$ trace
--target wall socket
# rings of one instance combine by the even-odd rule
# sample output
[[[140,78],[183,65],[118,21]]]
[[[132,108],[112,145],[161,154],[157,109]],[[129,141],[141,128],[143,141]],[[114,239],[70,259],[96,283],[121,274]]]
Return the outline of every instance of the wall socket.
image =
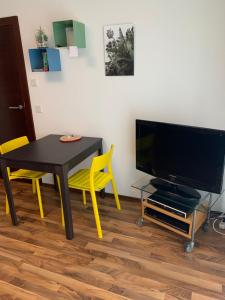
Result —
[[[37,87],[38,85],[38,80],[36,78],[32,78],[30,81],[31,86],[33,87]]]
[[[43,113],[43,110],[41,105],[35,105],[35,112],[38,113]]]

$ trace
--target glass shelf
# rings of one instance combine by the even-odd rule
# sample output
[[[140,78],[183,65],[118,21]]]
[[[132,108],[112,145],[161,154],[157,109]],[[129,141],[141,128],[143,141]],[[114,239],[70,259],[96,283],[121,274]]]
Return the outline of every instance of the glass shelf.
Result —
[[[178,198],[176,200],[176,195],[168,197],[168,196],[164,194],[159,196],[164,200],[167,201],[172,204],[175,204],[176,207],[184,207],[185,210],[190,210],[194,211],[195,210],[204,212],[209,211],[211,210],[215,203],[219,200],[222,195],[224,191],[224,189],[221,194],[215,194],[208,192],[197,190],[201,196],[199,200],[187,199],[189,200]],[[151,184],[151,180],[155,178],[151,176],[144,176],[133,184],[132,183],[132,187],[140,191],[140,196],[141,200],[146,199],[150,196],[156,192],[157,192],[157,189]]]

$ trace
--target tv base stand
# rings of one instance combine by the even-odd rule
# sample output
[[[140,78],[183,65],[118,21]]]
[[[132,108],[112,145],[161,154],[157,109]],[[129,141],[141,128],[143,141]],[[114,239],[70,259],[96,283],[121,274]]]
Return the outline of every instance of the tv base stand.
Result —
[[[156,188],[158,190],[160,190],[165,193],[178,195],[181,197],[188,199],[196,200],[196,201],[200,199],[201,197],[200,193],[194,189],[187,186],[178,184],[168,181],[164,180],[160,178],[155,178],[150,180],[150,184]]]

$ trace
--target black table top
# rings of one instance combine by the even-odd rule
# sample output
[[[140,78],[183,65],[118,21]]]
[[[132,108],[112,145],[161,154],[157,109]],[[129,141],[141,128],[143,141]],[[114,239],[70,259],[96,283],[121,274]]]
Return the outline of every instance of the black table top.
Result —
[[[60,142],[59,139],[61,135],[54,135],[52,134],[32,142],[29,144],[5,154],[1,156],[8,161],[26,162],[33,163],[38,163],[58,165],[64,165],[69,162],[76,157],[81,161],[83,157],[91,151],[91,149],[96,149],[99,145],[99,149],[101,146],[102,138],[87,137],[83,137],[78,141],[67,143]]]

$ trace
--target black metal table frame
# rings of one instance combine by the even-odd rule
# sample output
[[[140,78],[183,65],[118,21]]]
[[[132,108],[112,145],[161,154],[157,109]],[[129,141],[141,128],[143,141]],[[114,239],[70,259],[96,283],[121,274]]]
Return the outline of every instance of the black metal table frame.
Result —
[[[63,208],[64,212],[65,224],[66,238],[70,241],[73,237],[73,224],[72,219],[71,206],[69,197],[68,178],[68,173],[70,169],[71,169],[81,162],[93,153],[98,152],[98,156],[102,154],[102,140],[101,140],[79,156],[75,156],[67,163],[63,165],[58,165],[43,163],[31,163],[26,161],[22,162],[8,159],[3,156],[0,157],[1,167],[2,174],[5,188],[8,199],[9,206],[12,223],[14,226],[18,225],[18,221],[15,209],[13,197],[7,170],[7,167],[10,167],[18,169],[22,168],[32,170],[55,174],[59,176],[61,188]]]

